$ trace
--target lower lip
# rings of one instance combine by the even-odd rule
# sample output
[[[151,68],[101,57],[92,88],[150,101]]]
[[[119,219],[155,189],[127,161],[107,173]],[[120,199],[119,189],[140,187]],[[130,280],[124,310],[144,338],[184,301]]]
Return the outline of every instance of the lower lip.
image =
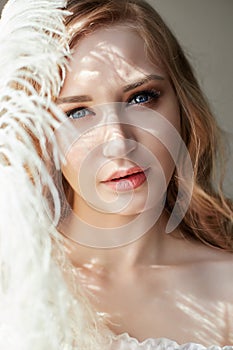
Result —
[[[128,176],[128,177],[104,182],[104,184],[110,187],[114,190],[118,192],[130,191],[139,187],[146,181],[146,176],[144,172],[140,172],[140,173],[133,174]]]

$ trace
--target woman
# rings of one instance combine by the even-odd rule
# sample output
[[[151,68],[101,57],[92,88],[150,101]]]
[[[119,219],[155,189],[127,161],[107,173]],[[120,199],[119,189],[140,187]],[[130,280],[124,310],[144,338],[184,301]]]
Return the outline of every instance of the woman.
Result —
[[[55,130],[56,139],[64,157],[60,173],[57,161],[57,145],[48,130],[34,130],[31,124],[24,125],[24,131],[33,130],[32,139],[43,159],[40,175],[45,198],[54,203],[50,211],[58,217],[58,230],[64,237],[63,241],[57,232],[44,240],[41,249],[44,253],[42,261],[47,261],[47,270],[38,271],[41,291],[54,287],[59,291],[35,299],[47,316],[54,303],[53,322],[47,321],[54,338],[58,329],[63,329],[58,339],[53,339],[50,332],[49,346],[90,348],[107,347],[118,349],[202,348],[214,345],[218,348],[233,345],[232,306],[232,203],[224,197],[221,190],[215,190],[212,179],[219,138],[219,130],[205,101],[190,67],[178,43],[157,13],[143,1],[70,0],[65,8],[73,14],[66,14],[66,27],[72,55],[60,93],[52,92],[57,105],[68,117],[65,121],[51,102],[49,109],[63,124],[48,121],[48,125]],[[44,320],[38,319],[38,306],[33,314],[41,329],[39,350],[46,347]],[[25,162],[34,187],[39,187],[33,166]],[[53,157],[46,156],[46,147],[40,137],[43,133],[49,141]],[[38,82],[36,74],[32,84],[40,93],[45,77]],[[43,164],[51,170],[57,189],[53,185]],[[44,218],[45,224],[38,230],[44,232],[49,223]],[[38,263],[38,257],[33,250],[32,260]],[[56,265],[62,267],[64,277],[60,275]],[[47,244],[53,243],[53,250],[45,249]],[[43,98],[48,98],[49,87]],[[61,203],[61,215],[59,218],[59,203]],[[64,71],[64,62],[60,66]]]

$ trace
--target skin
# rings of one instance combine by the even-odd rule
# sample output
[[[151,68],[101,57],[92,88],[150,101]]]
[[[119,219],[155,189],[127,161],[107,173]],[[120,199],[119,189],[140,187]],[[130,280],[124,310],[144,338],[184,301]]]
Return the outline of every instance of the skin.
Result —
[[[69,114],[73,109],[84,108],[81,113],[82,118],[73,122],[80,136],[66,152],[66,162],[63,166],[63,173],[74,191],[73,212],[94,227],[111,228],[130,223],[134,218],[160,206],[163,191],[159,192],[159,172],[163,171],[166,186],[169,182],[174,170],[174,163],[167,149],[161,142],[145,129],[122,124],[116,107],[118,103],[132,103],[132,97],[150,88],[160,92],[160,98],[142,103],[141,107],[161,114],[179,133],[180,129],[179,108],[175,93],[163,68],[158,63],[153,65],[145,57],[143,40],[132,30],[123,26],[114,26],[107,29],[100,29],[82,40],[74,51],[71,69],[68,73],[58,101],[63,111]],[[67,253],[76,270],[77,283],[81,283],[96,311],[105,315],[109,328],[116,334],[127,332],[140,341],[150,337],[154,338],[163,337],[173,339],[179,343],[194,342],[209,346],[213,344],[222,346],[233,344],[233,320],[232,279],[233,267],[232,254],[209,247],[197,242],[182,239],[178,227],[169,235],[164,232],[168,218],[164,210],[160,217],[149,230],[137,240],[115,248],[106,249],[86,247],[65,237]],[[129,201],[127,206],[121,206],[117,213],[109,213],[107,209],[110,202],[113,209],[116,198],[123,202],[128,193],[117,193],[101,183],[114,171],[121,169],[127,169],[136,164],[141,166],[144,159],[140,154],[139,145],[143,145],[152,157],[147,157],[151,181],[147,181],[133,192],[133,201]],[[89,110],[94,111],[95,105],[111,104],[111,114],[106,113],[97,120],[105,123],[101,127],[86,118]],[[124,93],[124,87],[149,75],[155,75],[163,78],[152,80]],[[101,200],[93,206],[87,201],[86,194],[91,181]],[[77,179],[82,169],[86,170],[88,181],[81,184]],[[153,191],[156,200],[149,203],[149,208],[144,208],[149,191]],[[67,224],[65,236],[70,229],[79,231],[77,223],[71,220]],[[90,101],[74,100],[74,96],[87,95],[91,97]],[[109,203],[100,212],[99,208],[103,203]],[[134,112],[138,107],[135,103],[132,107]],[[156,158],[162,167],[157,168]],[[158,132],[166,133],[166,128]],[[87,126],[94,126],[90,131]],[[87,175],[90,168],[92,175]],[[87,158],[87,166],[83,165]]]

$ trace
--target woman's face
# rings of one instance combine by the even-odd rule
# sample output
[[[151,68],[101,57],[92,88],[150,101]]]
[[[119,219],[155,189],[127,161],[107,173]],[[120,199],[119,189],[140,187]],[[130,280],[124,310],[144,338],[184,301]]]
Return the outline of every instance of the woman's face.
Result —
[[[66,162],[62,168],[63,174],[73,189],[75,201],[91,207],[103,212],[119,213],[123,215],[130,215],[139,213],[148,208],[158,205],[163,198],[175,167],[174,154],[170,153],[179,148],[179,141],[175,134],[180,132],[180,121],[179,108],[176,96],[165,72],[161,66],[152,64],[146,56],[144,42],[137,32],[122,25],[118,25],[96,31],[80,41],[74,51],[67,76],[59,97],[58,102],[68,119],[73,125],[75,130],[70,137],[69,146],[65,148]]]

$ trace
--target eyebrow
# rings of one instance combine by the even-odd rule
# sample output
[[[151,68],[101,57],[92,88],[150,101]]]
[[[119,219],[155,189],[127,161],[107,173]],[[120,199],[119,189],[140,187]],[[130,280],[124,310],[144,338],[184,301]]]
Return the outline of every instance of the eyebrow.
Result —
[[[90,96],[86,95],[81,95],[79,96],[72,96],[62,97],[58,97],[56,101],[57,104],[74,103],[83,102],[87,102],[92,101],[92,98]]]
[[[164,80],[165,78],[161,76],[153,74],[145,76],[143,79],[127,85],[123,88],[123,92],[128,92],[150,81],[155,80]],[[59,104],[87,102],[93,101],[92,100],[91,96],[87,95],[82,95],[76,96],[77,95],[73,96],[61,97],[57,98],[56,103]]]
[[[164,80],[165,78],[161,76],[153,74],[149,75],[146,76],[141,80],[130,84],[125,86],[123,90],[125,92],[127,92],[136,88],[152,80]]]

